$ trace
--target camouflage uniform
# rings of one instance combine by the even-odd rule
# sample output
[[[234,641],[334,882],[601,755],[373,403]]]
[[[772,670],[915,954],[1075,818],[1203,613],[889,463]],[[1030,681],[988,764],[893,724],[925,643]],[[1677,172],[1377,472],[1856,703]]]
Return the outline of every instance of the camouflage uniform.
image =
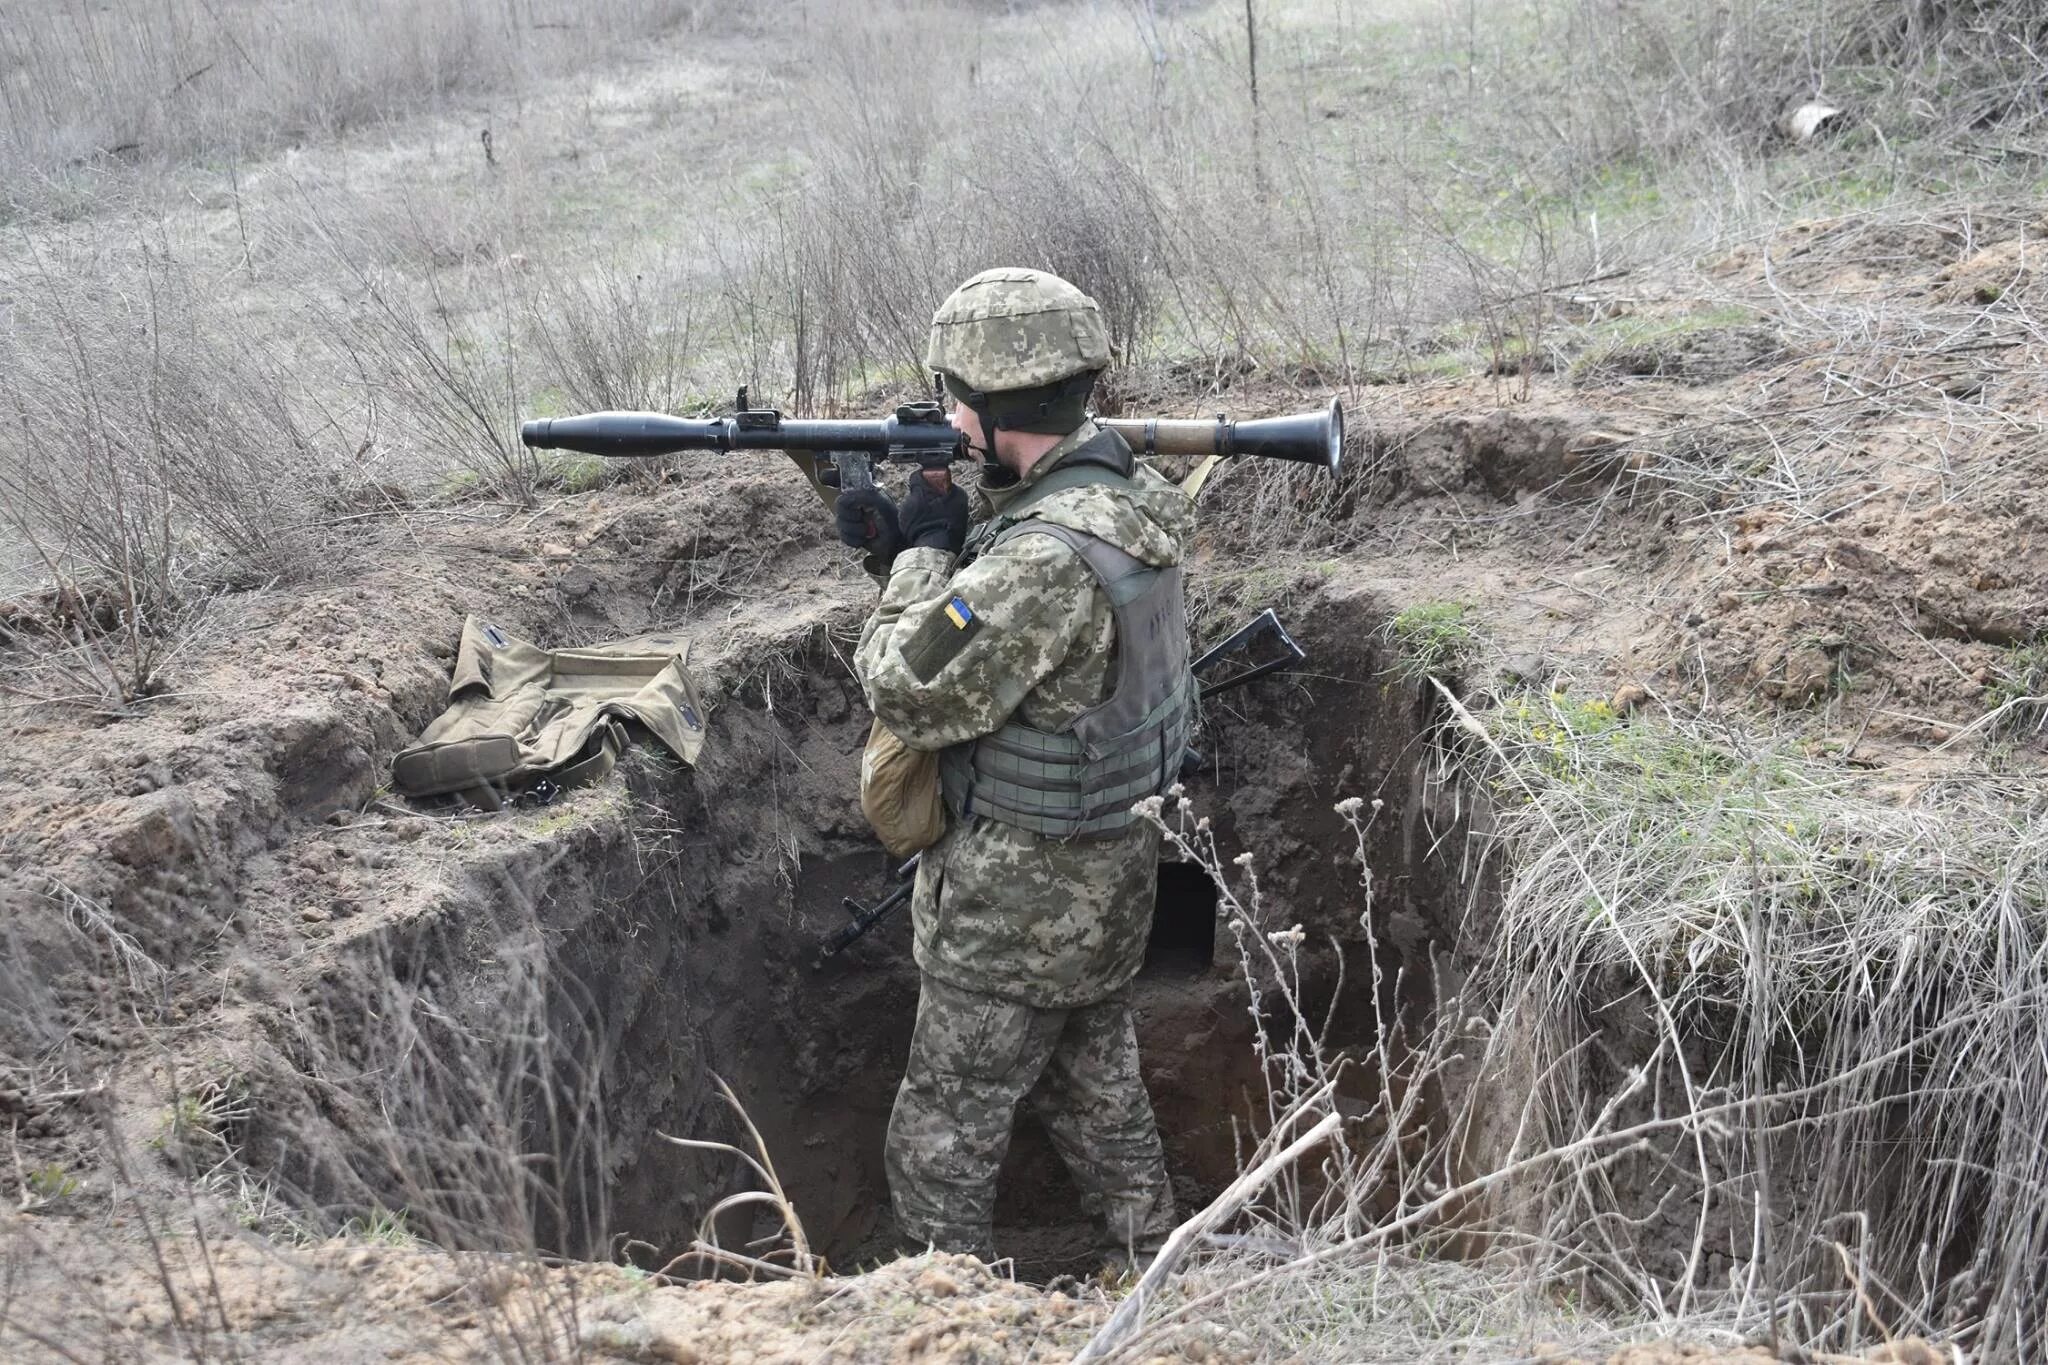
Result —
[[[924,978],[911,1054],[888,1131],[888,1170],[898,1224],[910,1241],[990,1256],[993,1191],[1017,1103],[1028,1096],[1097,1216],[1107,1247],[1154,1247],[1175,1222],[1156,1124],[1141,1081],[1126,991],[1142,960],[1154,895],[1160,836],[1145,822],[1106,839],[1053,840],[978,815],[959,820],[923,856],[913,898],[915,955]],[[994,732],[1013,716],[1044,730],[1060,730],[1106,697],[1113,683],[1116,642],[1112,606],[1077,551],[1045,535],[1026,535],[995,545],[957,571],[955,555],[920,547],[900,553],[861,641],[856,665],[874,714],[912,748],[938,751]],[[1065,488],[1038,501],[1028,514],[1100,538],[1153,567],[1180,563],[1193,523],[1192,504],[1172,483],[1143,468],[1128,485]],[[1024,481],[983,492],[999,514],[1076,451],[1119,439],[1087,421],[1041,458]],[[946,613],[956,600],[970,605],[979,625],[962,632]]]

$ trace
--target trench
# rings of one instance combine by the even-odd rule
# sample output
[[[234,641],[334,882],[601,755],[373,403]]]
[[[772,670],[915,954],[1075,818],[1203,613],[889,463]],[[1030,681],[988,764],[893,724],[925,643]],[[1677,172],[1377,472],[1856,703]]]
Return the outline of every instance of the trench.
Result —
[[[706,1116],[703,1071],[722,1074],[743,1098],[819,1248],[841,1265],[888,1251],[883,1133],[907,1048],[917,992],[908,914],[898,914],[844,954],[819,964],[814,944],[843,921],[842,896],[870,899],[889,886],[888,861],[860,823],[853,776],[868,723],[855,686],[833,656],[798,658],[801,688],[743,692],[720,720],[721,754],[653,796],[674,828],[703,832],[682,838],[672,875],[640,887],[671,927],[663,988],[612,1058],[614,1139],[625,1153],[607,1196],[611,1229],[664,1249],[685,1241],[718,1177],[691,1199],[673,1146],[634,1140],[651,1128],[676,1134]],[[1355,836],[1332,807],[1346,795],[1385,803],[1368,826],[1368,857],[1375,870],[1374,923],[1390,1010],[1426,1008],[1424,1000],[1390,998],[1429,981],[1431,954],[1457,922],[1466,891],[1453,869],[1430,857],[1446,827],[1426,773],[1428,714],[1414,687],[1385,676],[1376,600],[1356,597],[1316,603],[1298,623],[1311,663],[1217,699],[1204,721],[1204,768],[1186,781],[1194,809],[1213,818],[1225,856],[1255,850],[1267,924],[1306,929],[1304,991],[1308,1011],[1330,1019],[1333,1046],[1367,1049],[1376,1026]],[[1216,886],[1197,865],[1164,864],[1146,959],[1132,994],[1146,1073],[1180,1204],[1192,1209],[1229,1182],[1264,1101],[1235,934],[1219,920]],[[1021,1111],[998,1187],[997,1246],[1029,1276],[1085,1265],[1092,1234],[1078,1194],[1035,1118]],[[697,1068],[679,1067],[656,1022],[678,1009],[694,1021]],[[617,979],[620,965],[597,954],[563,965],[590,978]]]
[[[816,1249],[841,1269],[887,1257],[894,1247],[883,1161],[884,1132],[908,1047],[918,991],[907,909],[838,956],[821,960],[817,945],[845,921],[842,898],[870,900],[890,887],[890,866],[857,809],[857,765],[869,718],[835,643],[821,636],[731,688],[694,770],[644,754],[622,765],[624,818],[592,821],[553,855],[505,874],[531,891],[548,1037],[559,1051],[533,1070],[548,1098],[520,1100],[523,1149],[548,1154],[530,1235],[544,1250],[660,1266],[687,1248],[707,1208],[758,1183],[731,1155],[678,1148],[660,1134],[751,1144],[714,1089],[721,1076],[746,1108]],[[1386,675],[1379,628],[1389,608],[1365,594],[1298,603],[1288,619],[1310,660],[1209,704],[1199,744],[1205,760],[1184,782],[1194,810],[1212,820],[1224,858],[1255,851],[1265,927],[1303,926],[1302,1001],[1337,1050],[1369,1051],[1381,1011],[1418,1011],[1468,897],[1455,857],[1458,820],[1428,776],[1429,713],[1417,690]],[[1215,885],[1197,865],[1165,863],[1146,960],[1131,994],[1148,1084],[1181,1210],[1192,1212],[1232,1179],[1266,1109],[1254,1030],[1282,1022],[1248,1011],[1237,934],[1220,916]],[[1027,1279],[1094,1269],[1093,1233],[1079,1195],[1037,1121],[1021,1106],[997,1193],[996,1245]],[[453,915],[406,947],[394,972],[437,984],[439,1007],[485,1022],[506,992],[492,926]],[[1332,807],[1350,795],[1383,803],[1365,830],[1375,892],[1363,892],[1354,833]],[[769,1210],[749,1204],[720,1219],[720,1242],[734,1247],[779,1230]],[[572,1157],[562,1153],[562,1094],[585,1106]],[[1378,941],[1384,997],[1375,1010],[1368,939]]]

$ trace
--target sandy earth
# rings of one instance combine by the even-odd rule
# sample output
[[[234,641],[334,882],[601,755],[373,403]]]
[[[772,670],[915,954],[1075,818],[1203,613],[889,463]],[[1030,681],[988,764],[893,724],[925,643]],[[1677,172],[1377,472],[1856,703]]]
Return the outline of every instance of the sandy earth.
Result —
[[[235,1239],[206,1243],[167,1237],[156,1247],[87,1245],[10,1219],[0,1229],[0,1302],[52,1296],[33,1317],[10,1308],[11,1320],[42,1339],[10,1344],[9,1359],[250,1359],[332,1362],[563,1359],[806,1365],[810,1362],[925,1362],[938,1365],[1065,1360],[1106,1315],[1107,1301],[1096,1289],[1050,1294],[998,1276],[968,1257],[914,1257],[854,1279],[794,1280],[755,1285],[702,1280],[675,1285],[609,1265],[546,1270],[507,1257],[458,1257],[392,1246],[336,1243],[302,1251]]]
[[[1105,1320],[1112,1303],[1099,1287],[1083,1283],[1049,1291],[1018,1283],[967,1257],[940,1254],[906,1258],[855,1278],[786,1279],[756,1285],[706,1280],[677,1283],[606,1264],[546,1269],[520,1259],[338,1240],[302,1250],[240,1237],[99,1238],[11,1214],[0,1222],[0,1305],[46,1295],[42,1312],[14,1315],[11,1360],[263,1359],[283,1362],[478,1361],[574,1358],[700,1365],[741,1360],[773,1365],[987,1365],[1067,1360]],[[1757,1365],[1786,1358],[1840,1365],[1946,1365],[1948,1354],[1916,1338],[1902,1338],[1858,1355],[1779,1355],[1768,1349],[1651,1342],[1589,1357],[1538,1343],[1526,1359],[1535,1365]],[[1168,1354],[1135,1353],[1131,1365],[1192,1361],[1228,1365],[1260,1358],[1199,1328],[1176,1337]]]
[[[399,933],[469,878],[596,838],[544,812],[498,821],[425,820],[387,796],[388,760],[439,708],[461,616],[474,611],[548,645],[675,628],[690,635],[716,716],[796,714],[820,785],[851,768],[839,736],[863,729],[844,656],[873,590],[835,545],[812,497],[782,460],[697,457],[672,482],[620,485],[516,508],[471,500],[332,505],[333,552],[315,582],[222,597],[176,660],[165,695],[116,720],[53,707],[11,711],[1,790],[0,1122],[9,1137],[0,1183],[20,1210],[0,1224],[0,1318],[49,1358],[171,1358],[198,1340],[278,1359],[504,1359],[520,1332],[628,1360],[957,1360],[1062,1359],[1104,1314],[1102,1299],[1025,1289],[955,1260],[913,1261],[823,1284],[659,1286],[613,1266],[540,1271],[348,1240],[300,1250],[234,1235],[149,1237],[139,1208],[180,1206],[251,1118],[240,1086],[276,1030],[357,947]],[[1548,319],[1565,339],[1537,373],[1382,385],[1351,393],[1354,472],[1333,497],[1245,468],[1215,480],[1198,567],[1222,592],[1293,615],[1354,595],[1401,607],[1461,600],[1490,639],[1485,666],[1595,698],[1729,710],[1910,787],[1985,757],[2038,770],[2047,751],[2038,736],[1989,753],[1983,723],[2011,651],[2048,631],[2048,505],[2041,500],[2048,347],[2027,313],[2048,309],[2039,207],[1969,206],[1902,223],[1854,217],[1802,225],[1689,270],[1584,286]],[[598,92],[589,119],[666,129],[682,104],[752,108],[673,73]],[[1328,394],[1249,380],[1230,393],[1143,392],[1162,411],[1281,412],[1317,406]],[[294,173],[316,183],[382,183],[417,147],[310,152]],[[33,685],[38,624],[67,606],[34,596],[0,608],[5,667]],[[1666,1352],[1614,1355],[1611,1365],[1759,1358]],[[1659,324],[1733,306],[1743,320],[1680,331]],[[849,841],[859,830],[821,805],[797,815]],[[746,139],[747,127],[711,122],[703,155]],[[200,204],[201,232],[225,238],[230,206]],[[482,174],[425,158],[415,183]],[[1597,340],[1630,322],[1642,333],[1606,352]],[[768,838],[736,861],[780,866]],[[170,1096],[194,1097],[200,1122],[182,1125]],[[571,180],[577,146],[549,144]],[[792,670],[798,652],[837,664]]]
[[[483,826],[451,842],[381,794],[387,759],[437,708],[461,614],[478,611],[549,644],[624,635],[659,625],[691,634],[711,696],[728,699],[767,658],[856,626],[871,589],[831,545],[794,473],[776,461],[693,460],[685,483],[552,497],[535,509],[421,505],[353,524],[322,583],[224,599],[176,668],[170,695],[111,725],[48,709],[20,717],[0,803],[9,898],[40,911],[12,922],[13,953],[34,1006],[11,1019],[17,1056],[47,1060],[9,1075],[20,1170],[62,1169],[81,1188],[54,1198],[21,1186],[32,1212],[11,1221],[15,1249],[108,1226],[116,1183],[173,1190],[175,1161],[161,1138],[164,1085],[230,1076],[275,997],[238,991],[252,961],[310,981],[323,961],[515,837]],[[1527,401],[1502,403],[1502,381],[1483,379],[1364,391],[1354,406],[1360,480],[1306,546],[1254,585],[1288,604],[1369,591],[1396,605],[1462,599],[1517,671],[1601,696],[1634,684],[1660,702],[1748,707],[1855,761],[1921,771],[1954,759],[2003,648],[2039,629],[2048,592],[2048,527],[2026,491],[2040,436],[2025,420],[1970,428],[1940,466],[1927,463],[1932,432],[1960,430],[1954,399],[1902,380],[1914,404],[1842,402],[1854,360],[1787,342],[1783,357],[1723,378],[1593,383],[1537,374]],[[588,1345],[648,1359],[727,1359],[739,1330],[758,1359],[1053,1359],[1100,1310],[949,1266],[897,1269],[832,1288],[654,1290],[607,1269],[567,1273],[535,1299],[588,1293],[578,1328]],[[355,1350],[489,1355],[491,1326],[437,1257],[340,1246],[302,1255],[231,1243],[216,1268],[231,1329],[305,1358],[334,1358],[336,1332]],[[1828,486],[1767,503],[1748,485],[1689,503],[1651,497],[1656,481],[1755,449],[1743,402],[1788,425],[1819,408],[1855,437]],[[1259,476],[1238,470],[1217,483],[1205,566],[1225,578],[1257,560]],[[93,1320],[174,1350],[175,1319],[149,1282],[104,1294]],[[2018,343],[1966,354],[2008,413],[2033,380]],[[1965,271],[1927,244],[1896,291],[1938,311]],[[136,969],[103,932],[59,913],[58,887],[105,911],[152,967]],[[100,1163],[102,1125],[112,1125],[155,1167],[119,1183]],[[1770,248],[1800,263],[1854,224],[1817,227]],[[1758,270],[1739,253],[1717,268],[1720,288],[1754,289]],[[84,1330],[75,1314],[59,1323],[13,1309],[34,1331]],[[1249,391],[1239,398],[1266,408],[1302,406],[1296,395]],[[146,1010],[109,980],[142,969]],[[916,1322],[877,1345],[881,1323]]]

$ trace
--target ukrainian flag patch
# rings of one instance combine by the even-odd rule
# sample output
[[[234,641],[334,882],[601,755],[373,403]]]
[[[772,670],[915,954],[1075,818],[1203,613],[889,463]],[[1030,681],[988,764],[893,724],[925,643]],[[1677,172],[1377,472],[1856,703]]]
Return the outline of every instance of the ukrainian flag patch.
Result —
[[[945,602],[940,613],[926,616],[902,647],[904,661],[919,682],[928,683],[937,677],[949,663],[959,657],[984,628],[985,623],[960,596],[954,595]]]

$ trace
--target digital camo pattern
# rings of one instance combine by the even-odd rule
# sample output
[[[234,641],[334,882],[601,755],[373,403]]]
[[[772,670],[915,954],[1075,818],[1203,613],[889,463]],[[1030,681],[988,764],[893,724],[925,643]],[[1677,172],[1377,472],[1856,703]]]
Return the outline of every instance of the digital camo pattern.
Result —
[[[1037,728],[1060,731],[1109,694],[1114,651],[1114,611],[1085,562],[1072,548],[1047,536],[1021,536],[996,547],[954,575],[952,555],[926,548],[900,554],[879,605],[864,631],[855,663],[873,713],[911,748],[934,751],[993,732],[1013,716]],[[916,959],[923,970],[954,985],[1045,1008],[1080,1007],[1106,998],[1130,980],[1141,963],[1154,892],[1159,835],[1148,823],[1111,839],[1054,841],[983,818],[957,822],[923,856],[913,899]],[[1039,503],[1033,515],[1098,536],[1151,565],[1177,563],[1193,527],[1192,504],[1171,483],[1145,470],[1135,491],[1095,486],[1066,490]],[[935,672],[921,649],[906,653],[927,630],[950,630],[940,619],[955,596],[969,605],[980,625]],[[1050,451],[1025,482],[989,493],[998,512],[1098,431],[1091,422]]]
[[[1152,1110],[1139,1073],[1137,1044],[1127,1002],[1121,994],[1078,1009],[1049,1010],[962,989],[928,976],[923,983],[909,1061],[891,1117],[886,1148],[888,1176],[899,1230],[911,1242],[993,1259],[991,1218],[997,1171],[1007,1150],[1016,1104],[1028,1098],[1082,1192],[1106,1251],[1144,1254],[1156,1250],[1175,1224],[1171,1192]]]
[[[977,274],[949,295],[934,315],[926,357],[926,368],[953,375],[978,392],[996,392],[1041,386],[1082,373],[1102,370],[1111,360],[1109,338],[1097,302],[1067,281],[1049,273],[1021,268],[998,268]]]

